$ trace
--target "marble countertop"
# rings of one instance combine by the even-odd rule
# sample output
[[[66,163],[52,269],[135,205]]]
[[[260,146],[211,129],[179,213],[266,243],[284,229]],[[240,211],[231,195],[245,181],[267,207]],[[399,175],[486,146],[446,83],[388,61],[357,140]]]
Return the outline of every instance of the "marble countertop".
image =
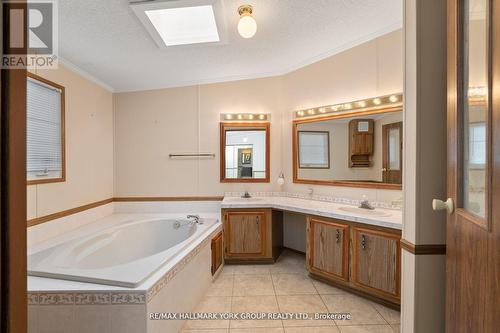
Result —
[[[357,210],[356,206],[352,205],[322,201],[287,197],[270,196],[268,197],[253,197],[248,199],[239,197],[225,197],[221,204],[221,208],[270,208],[312,215],[345,220],[360,223],[395,229],[402,230],[402,212],[399,210],[377,208],[373,211]]]

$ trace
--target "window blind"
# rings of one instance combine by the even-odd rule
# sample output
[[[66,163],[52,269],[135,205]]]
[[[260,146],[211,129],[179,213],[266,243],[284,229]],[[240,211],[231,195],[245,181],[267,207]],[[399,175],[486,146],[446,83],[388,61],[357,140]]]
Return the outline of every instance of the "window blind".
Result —
[[[299,167],[307,168],[308,167],[325,168],[329,167],[328,134],[321,132],[299,132]]]
[[[53,174],[60,175],[62,171],[61,103],[61,91],[55,88],[33,79],[29,78],[27,82],[27,164],[28,178],[36,178],[36,175],[42,175]]]

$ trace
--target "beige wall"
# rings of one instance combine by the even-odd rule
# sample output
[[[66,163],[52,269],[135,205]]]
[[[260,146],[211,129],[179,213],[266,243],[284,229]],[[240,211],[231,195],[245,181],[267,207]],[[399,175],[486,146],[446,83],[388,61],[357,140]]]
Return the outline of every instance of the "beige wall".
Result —
[[[303,192],[313,188],[314,193],[356,198],[362,193],[370,200],[389,201],[401,198],[403,192],[395,190],[355,189],[357,188],[296,184],[290,182],[292,175],[291,122],[293,118],[293,111],[318,106],[338,103],[394,93],[403,92],[402,30],[393,32],[291,73],[284,77],[285,97],[283,124],[283,162],[285,175],[287,182],[285,187],[286,191]]]
[[[60,65],[58,70],[39,70],[33,72],[47,79],[64,86],[66,95],[65,105],[66,181],[60,183],[44,184],[28,186],[28,219],[46,215],[112,197],[113,193],[113,98],[112,93],[89,81],[78,74]]]
[[[227,191],[269,191],[275,188],[275,180],[279,174],[281,162],[280,148],[281,138],[281,111],[282,77],[277,77],[197,86],[132,93],[121,93],[116,95],[116,180],[115,195],[120,197],[125,196],[177,196],[220,195]],[[271,113],[271,184],[222,184],[219,180],[219,129],[220,113],[237,113],[236,112]],[[216,153],[217,158],[189,159],[169,159],[169,153],[199,152]]]
[[[401,30],[376,39],[284,76],[159,90],[115,94],[115,196],[146,196],[221,195],[226,191],[260,191],[279,190],[302,191],[308,187],[291,184],[291,128],[292,112],[297,109],[352,100],[402,91],[402,50]],[[220,114],[237,112],[260,113],[271,113],[271,184],[220,184],[219,179],[219,128]],[[314,191],[350,197],[360,197],[360,189],[316,186]],[[169,159],[169,153],[197,151],[215,153],[216,159]],[[362,190],[373,200],[391,200],[402,196],[400,191]],[[282,170],[288,184],[282,188],[277,187],[276,180]]]

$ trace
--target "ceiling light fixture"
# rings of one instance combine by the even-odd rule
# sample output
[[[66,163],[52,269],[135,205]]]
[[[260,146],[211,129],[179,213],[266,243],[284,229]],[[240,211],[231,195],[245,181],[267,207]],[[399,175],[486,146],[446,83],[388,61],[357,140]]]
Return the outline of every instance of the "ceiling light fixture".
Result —
[[[253,8],[251,5],[243,5],[238,8],[238,12],[240,16],[240,19],[238,23],[238,31],[240,35],[244,38],[252,38],[255,34],[257,30],[257,24],[255,20],[252,16]]]

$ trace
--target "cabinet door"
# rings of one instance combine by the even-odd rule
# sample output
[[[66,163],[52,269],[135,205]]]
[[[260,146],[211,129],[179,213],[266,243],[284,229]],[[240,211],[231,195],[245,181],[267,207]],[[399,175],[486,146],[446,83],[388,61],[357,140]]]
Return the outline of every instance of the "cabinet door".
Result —
[[[227,233],[226,237],[227,245],[226,252],[227,256],[236,257],[256,257],[265,255],[266,211],[252,211],[246,212],[242,211],[226,212],[226,219]]]
[[[397,234],[381,231],[355,227],[353,230],[353,264],[352,279],[353,283],[363,288],[373,292],[394,297],[399,297],[400,293],[400,236]]]
[[[336,223],[330,221],[310,218],[308,222],[308,235],[309,265],[310,271],[321,274],[327,277],[340,279],[348,281],[348,266],[349,226],[344,224]]]
[[[212,263],[211,268],[212,276],[217,271],[222,264],[223,258],[223,235],[222,231],[219,233],[212,239],[211,244],[211,251]]]

